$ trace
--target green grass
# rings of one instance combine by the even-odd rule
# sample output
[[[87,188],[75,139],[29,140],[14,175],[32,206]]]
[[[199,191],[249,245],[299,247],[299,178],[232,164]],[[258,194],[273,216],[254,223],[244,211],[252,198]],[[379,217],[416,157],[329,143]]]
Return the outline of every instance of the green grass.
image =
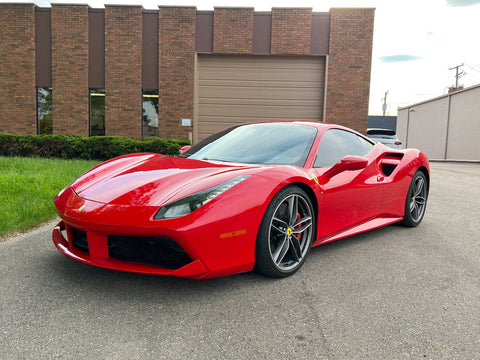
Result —
[[[0,238],[14,232],[27,230],[54,218],[56,213],[53,201],[54,196],[62,189],[83,173],[99,163],[98,161],[70,160],[35,158],[0,157]]]

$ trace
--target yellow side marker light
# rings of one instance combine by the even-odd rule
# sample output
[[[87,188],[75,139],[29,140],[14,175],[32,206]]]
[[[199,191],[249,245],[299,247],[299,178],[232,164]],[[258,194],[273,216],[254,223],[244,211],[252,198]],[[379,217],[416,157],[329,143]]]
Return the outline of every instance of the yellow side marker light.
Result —
[[[245,229],[243,230],[241,230],[228,233],[221,234],[220,237],[221,239],[228,238],[236,236],[243,235],[247,233],[247,230]]]

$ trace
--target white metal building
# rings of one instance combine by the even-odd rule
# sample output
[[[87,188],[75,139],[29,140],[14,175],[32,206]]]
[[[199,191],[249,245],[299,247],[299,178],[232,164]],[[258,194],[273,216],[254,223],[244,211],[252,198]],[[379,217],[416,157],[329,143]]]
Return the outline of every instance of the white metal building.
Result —
[[[432,160],[473,161],[480,161],[480,84],[439,97],[399,109],[397,121],[397,135],[402,140],[405,147],[420,149]]]

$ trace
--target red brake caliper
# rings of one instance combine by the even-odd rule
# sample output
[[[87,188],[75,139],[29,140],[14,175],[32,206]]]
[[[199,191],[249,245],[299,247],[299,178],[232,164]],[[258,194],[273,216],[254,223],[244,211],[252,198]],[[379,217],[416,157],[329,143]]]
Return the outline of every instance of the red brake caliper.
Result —
[[[296,234],[296,236],[300,244],[301,233],[297,233],[299,234]],[[297,221],[301,219],[300,213],[297,212]],[[298,224],[295,228],[297,229],[301,227],[300,223],[299,226]]]

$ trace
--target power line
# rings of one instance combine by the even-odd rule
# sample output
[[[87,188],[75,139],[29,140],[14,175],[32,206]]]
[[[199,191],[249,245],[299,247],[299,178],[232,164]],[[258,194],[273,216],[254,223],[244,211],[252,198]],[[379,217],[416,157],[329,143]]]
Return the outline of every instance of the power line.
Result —
[[[465,72],[465,77],[470,80],[472,81],[472,80],[478,83],[480,83],[480,78],[476,76],[478,76],[479,73],[480,75],[480,70],[478,70],[471,66],[467,64],[464,64],[469,68],[468,72],[469,73]],[[473,73],[473,75],[471,70],[475,71],[478,73]]]
[[[480,73],[480,70],[476,69],[475,67],[465,63],[464,65],[465,65],[471,69]]]
[[[475,76],[470,73],[465,73],[465,76],[475,80],[475,81],[479,81],[480,83],[480,78],[479,78]]]

